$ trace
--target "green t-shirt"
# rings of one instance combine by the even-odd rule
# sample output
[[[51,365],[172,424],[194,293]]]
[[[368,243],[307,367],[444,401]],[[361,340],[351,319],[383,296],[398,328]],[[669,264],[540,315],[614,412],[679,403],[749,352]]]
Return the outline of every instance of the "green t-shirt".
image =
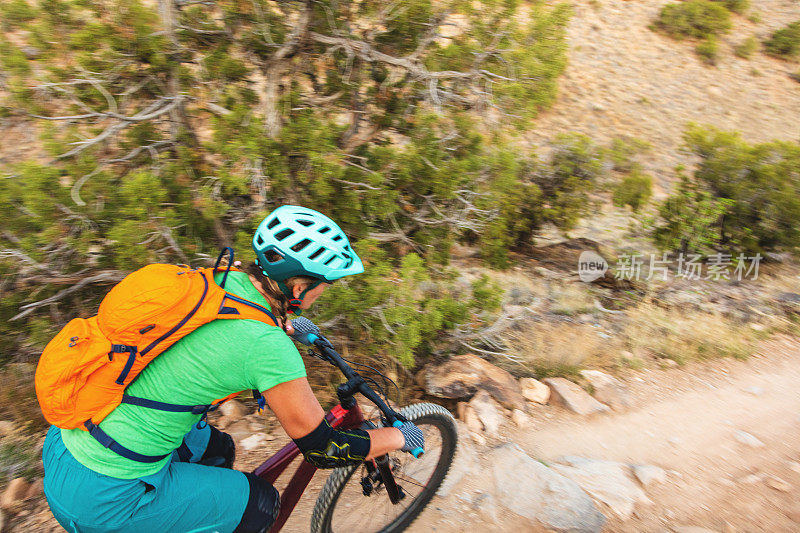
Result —
[[[264,391],[284,382],[306,376],[305,366],[297,349],[291,340],[281,329],[255,320],[233,319],[218,319],[202,326],[180,340],[149,363],[126,392],[132,396],[181,405],[208,404],[235,392],[251,389]],[[121,404],[100,423],[100,428],[122,445],[138,453],[149,455],[167,454],[181,445],[183,437],[201,417],[190,413],[173,413],[125,404]],[[84,430],[62,430],[63,443],[75,458],[85,466],[99,473],[120,479],[132,479],[152,474],[160,470],[171,457],[155,463],[142,463],[124,458],[104,447]],[[225,287],[227,291],[269,308],[268,302],[254,287],[244,272],[230,272]]]

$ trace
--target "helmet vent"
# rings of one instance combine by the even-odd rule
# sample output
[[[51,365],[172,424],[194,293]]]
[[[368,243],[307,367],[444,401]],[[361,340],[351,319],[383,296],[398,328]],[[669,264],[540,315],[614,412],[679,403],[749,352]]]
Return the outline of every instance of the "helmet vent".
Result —
[[[260,235],[258,235],[256,239],[256,243],[260,246],[263,245],[264,241],[263,237]]]
[[[327,266],[337,258],[337,256],[333,255],[335,256],[330,257],[327,261],[323,264]]]
[[[287,237],[295,233],[294,230],[290,229],[291,228],[287,228],[282,230],[275,235],[275,239],[279,241],[281,241]]]
[[[341,235],[337,235],[332,238],[333,241],[338,241],[342,240],[343,237]]]
[[[324,234],[330,231],[331,228],[327,226],[326,226],[319,230],[320,235],[321,234]]]
[[[313,225],[313,221],[310,220],[300,219],[296,221],[302,225],[307,227]]]
[[[265,257],[268,262],[272,264],[278,263],[284,259],[281,254],[274,250],[269,250],[265,252]]]
[[[292,251],[299,252],[305,248],[309,245],[311,241],[308,239],[304,239],[299,242],[291,247]]]
[[[308,257],[311,260],[315,259],[321,255],[327,249],[324,247],[320,247]]]
[[[280,224],[280,222],[278,218],[276,216],[273,220],[268,223],[267,228],[267,229],[271,229]]]

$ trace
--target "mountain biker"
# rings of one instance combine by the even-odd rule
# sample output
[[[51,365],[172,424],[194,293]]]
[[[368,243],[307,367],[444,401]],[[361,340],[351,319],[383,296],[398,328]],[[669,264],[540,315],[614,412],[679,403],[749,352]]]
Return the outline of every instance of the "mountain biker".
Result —
[[[421,444],[422,432],[409,422],[399,428],[340,431],[331,428],[308,383],[302,358],[287,334],[294,333],[286,313],[300,313],[312,305],[329,284],[342,277],[363,272],[363,265],[336,222],[314,210],[293,206],[281,206],[263,220],[252,239],[257,260],[244,271],[230,271],[225,287],[228,292],[269,308],[277,316],[280,328],[253,320],[215,320],[196,329],[149,363],[127,391],[132,395],[160,402],[204,404],[248,388],[260,391],[277,418],[308,461],[321,468],[331,468],[360,462],[399,449],[407,451]],[[162,460],[145,464],[103,446],[85,430],[50,428],[43,447],[44,492],[55,518],[70,532],[148,532],[212,531],[241,533],[266,532],[278,516],[279,494],[271,484],[251,474],[232,470],[236,450],[231,436],[203,422],[206,415],[156,410],[137,405],[121,404],[98,425],[124,447],[145,455],[170,454]]]

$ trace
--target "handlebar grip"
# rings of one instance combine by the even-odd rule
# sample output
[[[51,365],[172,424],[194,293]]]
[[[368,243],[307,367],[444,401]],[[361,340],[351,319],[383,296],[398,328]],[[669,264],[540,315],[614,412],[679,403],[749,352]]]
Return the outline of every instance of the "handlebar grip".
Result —
[[[424,454],[424,449],[420,447],[416,447],[406,453],[411,454],[414,458],[418,458]],[[403,422],[397,420],[391,425],[394,427],[399,428],[403,426]]]

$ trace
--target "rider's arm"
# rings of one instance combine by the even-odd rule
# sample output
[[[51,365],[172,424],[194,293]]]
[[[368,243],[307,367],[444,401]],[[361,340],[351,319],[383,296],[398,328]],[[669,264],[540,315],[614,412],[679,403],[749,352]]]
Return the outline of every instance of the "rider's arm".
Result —
[[[275,386],[263,392],[264,397],[286,432],[298,445],[306,458],[322,466],[334,467],[364,460],[364,455],[356,453],[359,458],[347,459],[347,453],[339,457],[330,457],[331,441],[340,449],[346,446],[353,450],[367,450],[363,439],[370,439],[366,460],[402,448],[406,442],[403,435],[397,428],[383,428],[364,431],[359,430],[339,431],[332,429],[324,420],[325,413],[312,391],[306,378],[298,378]],[[324,460],[312,460],[320,457]]]

